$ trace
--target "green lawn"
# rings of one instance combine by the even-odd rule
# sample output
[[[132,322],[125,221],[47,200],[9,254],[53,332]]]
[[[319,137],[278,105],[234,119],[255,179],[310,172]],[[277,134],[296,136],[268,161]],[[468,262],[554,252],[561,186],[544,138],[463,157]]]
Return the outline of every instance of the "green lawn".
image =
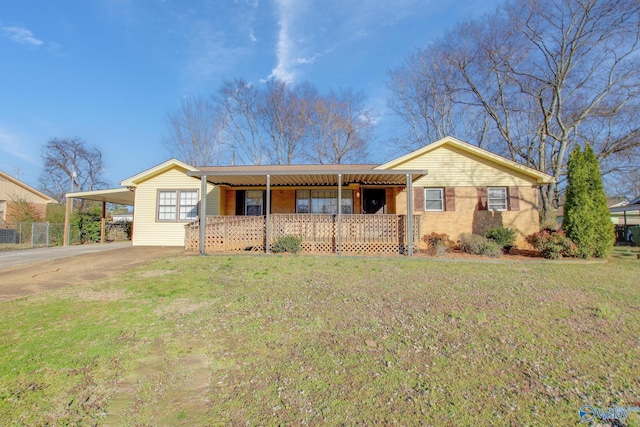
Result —
[[[326,424],[369,425],[578,425],[580,406],[640,405],[640,261],[635,248],[617,250],[609,262],[477,262],[432,260],[424,258],[352,258],[289,256],[221,256],[168,258],[113,279],[0,304],[0,420],[3,425],[308,425]],[[640,414],[631,413],[626,424],[640,426]]]

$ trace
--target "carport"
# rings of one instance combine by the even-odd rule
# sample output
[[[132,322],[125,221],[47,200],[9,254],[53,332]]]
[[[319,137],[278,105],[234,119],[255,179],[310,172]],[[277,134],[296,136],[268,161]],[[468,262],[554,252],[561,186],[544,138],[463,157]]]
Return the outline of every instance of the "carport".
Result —
[[[100,242],[105,244],[106,210],[106,204],[110,203],[130,206],[134,206],[135,198],[135,190],[125,187],[120,188],[68,193],[66,195],[66,204],[63,241],[63,246],[69,246],[69,240],[70,220],[73,204],[73,199],[77,199],[102,202],[101,228],[100,233]]]
[[[630,226],[636,225],[639,217],[640,211],[640,204],[631,204],[627,205],[618,207],[610,208],[610,214],[619,213],[623,213],[623,232],[626,239],[627,232]],[[633,219],[635,219],[634,223],[630,224],[628,222],[629,217],[628,212],[634,212],[636,215],[631,215]],[[637,246],[640,242],[635,242]]]

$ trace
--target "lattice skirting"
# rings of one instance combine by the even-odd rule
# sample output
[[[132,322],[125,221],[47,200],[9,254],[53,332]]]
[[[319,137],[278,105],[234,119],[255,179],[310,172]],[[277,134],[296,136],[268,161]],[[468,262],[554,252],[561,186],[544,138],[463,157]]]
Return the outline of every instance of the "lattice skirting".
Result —
[[[405,237],[406,218],[396,215],[348,215],[343,217],[342,228],[342,254],[358,255],[371,254],[389,255],[407,253]],[[302,237],[301,253],[333,254],[337,252],[336,239],[336,219],[334,215],[290,214],[278,214],[271,217],[270,225],[271,249],[279,237],[293,235]],[[207,252],[265,252],[265,219],[261,217],[217,217],[207,217],[207,234],[205,240],[205,248]],[[191,223],[186,226],[185,246],[186,250],[199,250],[199,223]],[[419,246],[419,217],[414,216],[414,240],[416,253]]]

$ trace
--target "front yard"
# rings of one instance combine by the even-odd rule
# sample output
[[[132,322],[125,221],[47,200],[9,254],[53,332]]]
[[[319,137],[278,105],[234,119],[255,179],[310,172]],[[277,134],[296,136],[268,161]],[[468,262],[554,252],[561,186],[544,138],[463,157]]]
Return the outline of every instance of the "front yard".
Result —
[[[634,249],[617,251],[609,262],[504,262],[431,259],[287,256],[178,256],[156,262],[117,278],[3,303],[0,318],[4,330],[0,342],[0,419],[8,425],[300,425],[335,424],[384,425],[578,425],[581,406],[640,406],[640,264]],[[640,414],[630,413],[626,425],[640,426]]]

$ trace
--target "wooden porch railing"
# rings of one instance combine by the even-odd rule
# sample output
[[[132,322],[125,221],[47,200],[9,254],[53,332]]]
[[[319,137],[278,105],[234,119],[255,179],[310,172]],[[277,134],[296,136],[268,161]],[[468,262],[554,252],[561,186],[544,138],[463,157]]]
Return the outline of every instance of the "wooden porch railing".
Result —
[[[287,235],[294,235],[302,238],[302,251],[312,253],[337,253],[340,241],[342,254],[392,254],[405,253],[407,248],[406,235],[407,219],[406,215],[366,215],[360,214],[342,215],[341,239],[338,238],[338,224],[337,215],[325,214],[271,214],[270,219],[270,247],[280,238]],[[264,251],[266,226],[264,217],[208,216],[205,246],[207,252]],[[199,223],[195,222],[187,225],[185,246],[187,250],[199,250]],[[419,246],[419,216],[413,216],[414,246],[416,250]]]

